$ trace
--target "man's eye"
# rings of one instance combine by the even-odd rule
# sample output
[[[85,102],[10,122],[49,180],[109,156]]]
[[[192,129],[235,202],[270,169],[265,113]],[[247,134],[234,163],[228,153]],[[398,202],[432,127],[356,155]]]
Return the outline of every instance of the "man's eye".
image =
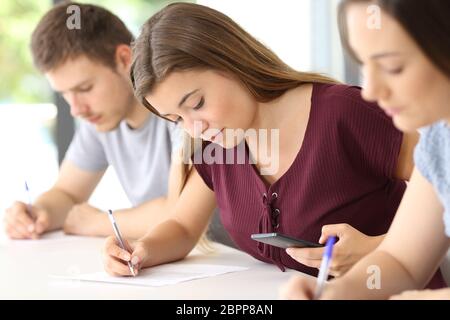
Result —
[[[82,92],[87,92],[91,90],[92,88],[92,86],[88,86],[88,87],[79,88],[79,91]]]
[[[197,105],[198,106],[196,106],[192,109],[196,110],[201,109],[199,108],[203,107],[205,101],[203,97],[202,97]]]

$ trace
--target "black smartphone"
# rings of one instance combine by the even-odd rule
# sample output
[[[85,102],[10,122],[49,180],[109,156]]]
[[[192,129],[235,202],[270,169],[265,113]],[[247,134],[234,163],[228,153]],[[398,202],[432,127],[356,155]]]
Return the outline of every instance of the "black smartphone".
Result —
[[[251,237],[254,240],[285,249],[291,247],[302,248],[306,248],[323,247],[324,245],[300,239],[293,238],[289,236],[278,233],[262,233],[258,234],[252,234]]]

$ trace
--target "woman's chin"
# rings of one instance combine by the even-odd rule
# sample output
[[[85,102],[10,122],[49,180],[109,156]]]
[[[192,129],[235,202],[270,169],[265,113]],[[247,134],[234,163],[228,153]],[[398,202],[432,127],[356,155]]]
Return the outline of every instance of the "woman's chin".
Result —
[[[411,121],[402,117],[393,117],[393,122],[396,128],[401,131],[404,132],[414,132],[418,130],[419,128],[430,125],[432,124],[425,121],[421,122],[415,121]]]

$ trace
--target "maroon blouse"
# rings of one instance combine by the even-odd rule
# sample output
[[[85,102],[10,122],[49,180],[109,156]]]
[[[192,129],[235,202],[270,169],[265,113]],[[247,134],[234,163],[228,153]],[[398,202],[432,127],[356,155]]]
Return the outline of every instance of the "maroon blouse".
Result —
[[[312,93],[310,114],[302,146],[291,166],[283,176],[270,186],[261,177],[257,168],[249,162],[248,148],[244,164],[226,164],[225,158],[229,152],[234,152],[237,148],[225,150],[218,146],[223,152],[223,164],[195,164],[196,169],[204,181],[215,193],[223,225],[239,248],[261,261],[277,264],[282,270],[287,267],[317,276],[317,269],[307,267],[294,260],[282,249],[256,242],[249,237],[252,233],[278,232],[314,242],[319,240],[322,226],[328,224],[347,223],[365,234],[374,236],[386,233],[391,223],[406,187],[405,182],[394,178],[394,172],[402,141],[402,134],[393,126],[392,122],[376,104],[366,102],[360,97],[360,88],[341,85],[314,84]]]

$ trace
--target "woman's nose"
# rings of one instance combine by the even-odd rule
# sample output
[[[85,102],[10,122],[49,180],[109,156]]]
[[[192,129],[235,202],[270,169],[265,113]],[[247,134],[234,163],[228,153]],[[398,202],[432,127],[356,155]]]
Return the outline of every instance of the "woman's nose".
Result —
[[[195,120],[188,117],[184,120],[184,128],[189,134],[191,136],[194,138],[200,138],[202,134],[207,128],[206,122],[196,119]]]

